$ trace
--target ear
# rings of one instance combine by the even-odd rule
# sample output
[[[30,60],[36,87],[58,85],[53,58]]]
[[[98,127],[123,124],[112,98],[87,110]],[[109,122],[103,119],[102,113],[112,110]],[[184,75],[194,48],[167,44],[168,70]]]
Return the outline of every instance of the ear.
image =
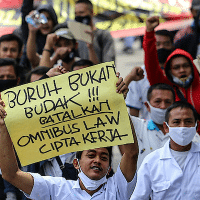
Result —
[[[149,104],[146,102],[144,102],[145,105],[149,113],[151,111],[150,108]]]
[[[165,132],[168,133],[169,133],[169,127],[165,124],[167,123],[163,122],[163,127]]]
[[[73,162],[74,168],[78,170],[79,168],[79,166],[77,158],[74,158]]]

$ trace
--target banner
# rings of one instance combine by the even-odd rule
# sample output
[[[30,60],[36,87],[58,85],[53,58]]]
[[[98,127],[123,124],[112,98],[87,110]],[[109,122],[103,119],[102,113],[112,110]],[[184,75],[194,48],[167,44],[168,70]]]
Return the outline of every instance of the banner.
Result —
[[[151,15],[161,15],[161,22],[166,21],[166,18],[169,14],[175,16],[183,16],[182,18],[186,19],[191,18],[189,9],[191,4],[191,0],[133,0],[135,1],[127,0],[91,0],[92,4],[93,2],[96,27],[100,29],[106,29],[110,31],[114,31],[132,29],[144,27],[146,19]],[[12,26],[16,27],[21,25],[21,18],[19,6],[22,2],[21,0],[17,2],[11,0],[9,4],[7,3],[0,3],[0,26]],[[74,20],[75,16],[75,0],[43,0],[39,3],[45,4],[47,3],[52,4],[57,14],[59,23],[63,23],[67,20]],[[7,4],[7,9],[4,8]]]
[[[72,72],[20,86],[3,91],[1,94],[2,99],[5,103],[5,108],[7,115],[5,119],[5,123],[19,158],[22,166],[28,165],[36,162],[67,153],[94,148],[119,145],[134,142],[126,106],[122,94],[116,93],[116,83],[118,79],[116,76],[114,61],[101,64]]]

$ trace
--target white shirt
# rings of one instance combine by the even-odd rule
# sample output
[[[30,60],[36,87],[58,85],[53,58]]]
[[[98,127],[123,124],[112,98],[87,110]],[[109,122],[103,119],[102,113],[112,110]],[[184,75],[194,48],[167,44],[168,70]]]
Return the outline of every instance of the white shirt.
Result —
[[[169,141],[164,146],[164,147],[155,151],[147,156],[144,160],[138,172],[138,177],[136,187],[131,197],[131,200],[149,200],[150,194],[152,200],[196,200],[200,200],[200,143],[193,143],[186,159],[184,169],[182,170],[172,155],[169,146]]]
[[[168,141],[169,137],[169,134],[164,135],[162,131],[157,127],[155,123],[151,120],[146,121],[146,120],[138,118],[138,117],[131,116],[132,121],[134,126],[138,142],[139,148],[139,153],[138,157],[137,168],[139,169],[140,166],[143,160],[147,155],[155,150],[160,148],[164,146],[164,144]]]
[[[31,174],[34,178],[34,184],[30,197],[27,195],[25,195],[29,198],[39,200],[87,200],[91,199],[98,200],[125,200],[129,199],[135,187],[136,181],[136,174],[132,181],[128,183],[122,173],[119,166],[118,167],[117,172],[110,178],[108,178],[107,183],[104,184],[99,191],[95,193],[91,196],[84,190],[81,189],[79,183],[79,178],[77,181],[67,180],[61,177],[40,176],[39,174],[31,173]]]
[[[139,81],[132,81],[129,85],[129,91],[127,94],[126,100],[125,100],[127,107],[132,108],[134,108],[140,111],[139,113],[139,117],[143,119],[150,119],[150,115],[146,108],[145,104],[143,103],[147,101],[147,92],[150,86],[150,84],[147,78],[146,69],[145,71],[145,66],[142,66],[142,68],[144,71],[144,75],[145,75],[143,79]]]

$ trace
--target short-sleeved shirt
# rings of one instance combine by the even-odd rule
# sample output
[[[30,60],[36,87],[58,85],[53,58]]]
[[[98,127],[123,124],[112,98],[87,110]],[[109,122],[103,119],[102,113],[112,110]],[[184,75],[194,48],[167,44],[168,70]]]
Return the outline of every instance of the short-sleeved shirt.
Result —
[[[121,171],[119,165],[117,171],[113,176],[113,177],[108,178],[107,182],[102,186],[100,190],[95,193],[91,196],[84,190],[81,189],[79,183],[79,178],[77,181],[67,180],[61,177],[40,176],[39,174],[31,173],[34,179],[34,185],[30,196],[26,195],[28,198],[40,200],[87,200],[91,199],[98,200],[124,200],[129,199],[135,187],[136,181],[136,174],[135,176],[131,182],[127,182],[124,176]]]
[[[129,91],[127,94],[126,100],[125,100],[127,107],[136,109],[140,111],[139,113],[139,117],[143,119],[150,119],[150,115],[146,108],[145,104],[143,103],[147,101],[147,92],[150,86],[149,82],[147,78],[145,67],[146,66],[142,66],[142,68],[144,71],[144,75],[145,75],[143,79],[139,81],[132,81],[129,85]]]
[[[139,153],[138,157],[137,168],[139,169],[140,166],[144,158],[150,153],[164,146],[164,145],[169,139],[169,135],[168,133],[164,135],[163,133],[156,125],[152,120],[148,120],[141,119],[137,117],[131,116],[132,121],[134,126],[138,142],[139,148]]]

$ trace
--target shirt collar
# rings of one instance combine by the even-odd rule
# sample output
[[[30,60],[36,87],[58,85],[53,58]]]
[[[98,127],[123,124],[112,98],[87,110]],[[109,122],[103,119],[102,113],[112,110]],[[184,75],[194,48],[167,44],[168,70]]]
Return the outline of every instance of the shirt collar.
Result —
[[[172,158],[172,154],[171,154],[169,145],[170,143],[170,138],[165,144],[163,148],[161,148],[160,160],[161,159],[168,159]],[[191,147],[190,152],[200,152],[200,145],[198,143],[192,142],[192,143]]]
[[[148,122],[147,127],[148,130],[155,130],[159,131],[159,129],[155,123],[150,119]]]

